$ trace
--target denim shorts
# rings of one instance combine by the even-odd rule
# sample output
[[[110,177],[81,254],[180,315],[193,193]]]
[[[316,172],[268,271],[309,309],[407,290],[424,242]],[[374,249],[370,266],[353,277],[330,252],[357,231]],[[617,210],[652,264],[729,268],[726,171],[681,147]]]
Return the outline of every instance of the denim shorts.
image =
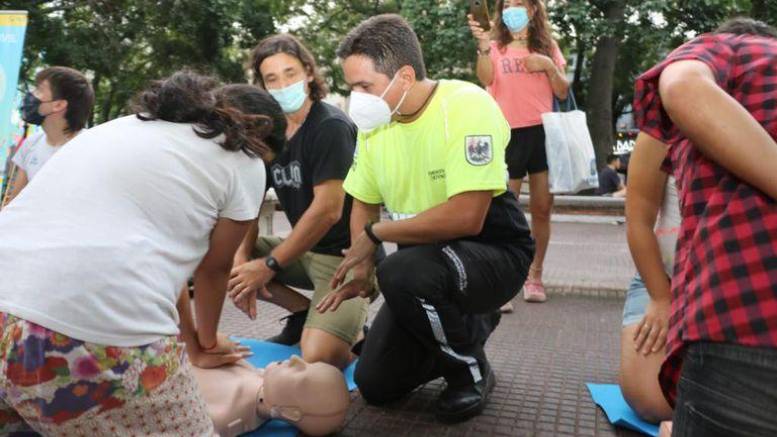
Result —
[[[641,322],[646,312],[646,308],[650,299],[647,289],[641,277],[638,273],[632,280],[628,289],[624,306],[622,327],[624,327]]]

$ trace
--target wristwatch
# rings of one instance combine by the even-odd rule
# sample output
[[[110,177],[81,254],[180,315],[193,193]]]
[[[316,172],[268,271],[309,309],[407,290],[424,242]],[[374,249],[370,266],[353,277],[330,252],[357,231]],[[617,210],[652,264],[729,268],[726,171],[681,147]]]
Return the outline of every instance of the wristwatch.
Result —
[[[277,273],[282,271],[283,269],[278,260],[271,255],[269,255],[265,258],[265,262],[266,266],[272,270]]]
[[[364,230],[367,236],[376,246],[381,246],[382,242],[375,234],[372,228],[374,224],[374,223],[370,222],[365,225]]]

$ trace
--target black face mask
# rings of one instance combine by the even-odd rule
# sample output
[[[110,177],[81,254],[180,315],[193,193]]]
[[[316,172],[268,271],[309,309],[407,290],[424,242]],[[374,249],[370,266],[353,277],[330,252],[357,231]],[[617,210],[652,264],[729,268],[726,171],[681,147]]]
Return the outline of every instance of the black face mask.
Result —
[[[22,119],[27,123],[35,125],[41,125],[46,117],[39,113],[39,107],[43,102],[29,91],[25,96],[23,100],[20,108]]]

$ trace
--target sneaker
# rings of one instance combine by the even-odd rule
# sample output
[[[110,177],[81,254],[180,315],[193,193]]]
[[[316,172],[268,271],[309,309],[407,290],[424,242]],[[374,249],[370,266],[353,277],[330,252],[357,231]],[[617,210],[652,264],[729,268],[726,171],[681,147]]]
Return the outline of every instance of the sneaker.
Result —
[[[269,342],[291,346],[300,342],[308,311],[304,311],[296,312],[282,319],[286,321],[286,323],[281,333],[265,340]]]
[[[525,301],[528,302],[538,303],[545,302],[547,298],[544,287],[541,281],[533,280],[527,280],[524,285],[523,290],[523,296]]]
[[[507,303],[501,306],[499,310],[502,313],[513,313],[514,311],[514,307],[512,303],[513,302],[507,302]]]
[[[481,367],[483,368],[483,379],[477,383],[462,387],[455,388],[448,386],[440,395],[436,403],[435,408],[436,417],[441,421],[445,423],[453,423],[462,422],[481,414],[485,407],[492,391],[496,383],[496,377],[487,360]]]

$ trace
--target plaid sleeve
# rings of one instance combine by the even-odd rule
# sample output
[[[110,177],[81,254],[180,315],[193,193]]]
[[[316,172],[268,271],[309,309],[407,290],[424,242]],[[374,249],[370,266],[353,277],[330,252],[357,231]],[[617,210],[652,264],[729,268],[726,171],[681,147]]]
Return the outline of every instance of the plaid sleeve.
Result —
[[[729,43],[732,35],[703,35],[683,45],[672,52],[666,59],[638,77],[636,81],[633,108],[634,118],[637,128],[658,140],[670,145],[675,143],[683,137],[665,111],[661,102],[659,91],[659,80],[666,67],[675,62],[685,60],[695,60],[703,62],[712,70],[718,84],[725,88],[732,74],[734,51]]]

